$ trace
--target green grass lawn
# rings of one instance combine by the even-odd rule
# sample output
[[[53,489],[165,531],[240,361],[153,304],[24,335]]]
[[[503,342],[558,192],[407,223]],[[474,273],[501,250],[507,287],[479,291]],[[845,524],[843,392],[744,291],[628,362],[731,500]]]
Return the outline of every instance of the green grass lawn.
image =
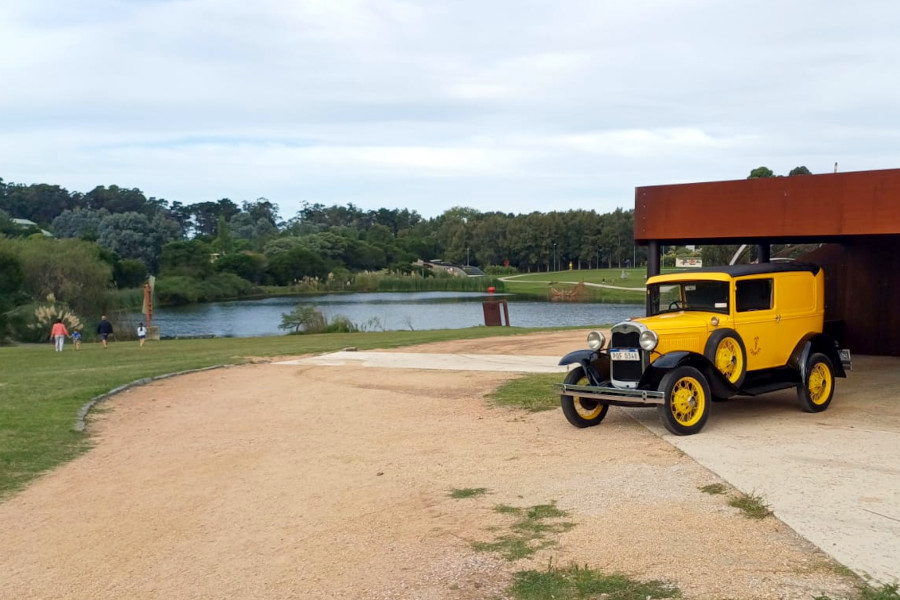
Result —
[[[583,300],[593,302],[620,303],[643,303],[645,299],[644,285],[646,280],[646,269],[598,269],[532,273],[515,276],[505,280],[506,292],[544,298],[550,297],[552,288],[560,290],[568,290],[580,281],[634,289],[629,291],[607,288],[586,287]]]
[[[137,342],[112,342],[105,351],[99,343],[84,344],[76,353],[68,343],[63,353],[54,353],[52,344],[0,347],[0,498],[6,497],[42,473],[76,457],[90,447],[90,436],[74,430],[78,410],[92,398],[135,380],[169,373],[223,364],[240,364],[252,358],[327,352],[351,346],[361,349],[386,348],[436,341],[528,333],[536,330],[507,327],[477,327],[457,330],[406,331],[242,338],[148,341],[142,349]]]
[[[508,293],[544,298],[551,298],[551,288],[559,290],[568,290],[581,281],[589,283],[611,286],[602,288],[587,286],[581,301],[610,303],[641,304],[645,302],[645,285],[647,277],[645,268],[615,269],[594,269],[542,272],[516,275],[504,280]],[[686,269],[662,269],[663,273],[683,271]],[[631,288],[625,290],[615,288]]]
[[[535,281],[545,282],[550,281],[565,282],[563,281],[576,282],[583,280],[589,283],[605,283],[610,285],[637,288],[642,288],[646,281],[646,269],[642,268],[620,269],[593,269],[571,270],[529,273],[512,276],[506,280],[512,283]]]

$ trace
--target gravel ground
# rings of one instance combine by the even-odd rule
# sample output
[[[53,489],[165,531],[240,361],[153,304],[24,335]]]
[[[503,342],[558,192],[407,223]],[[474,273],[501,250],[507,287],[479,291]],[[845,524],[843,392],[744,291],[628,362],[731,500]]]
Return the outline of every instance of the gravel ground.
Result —
[[[502,599],[515,571],[573,564],[677,584],[688,599],[734,599],[846,597],[856,581],[821,552],[776,519],[751,520],[727,505],[727,496],[703,494],[697,488],[722,481],[615,408],[601,427],[581,431],[568,425],[559,410],[533,414],[492,407],[484,397],[512,374],[400,370],[350,372],[341,368],[257,364],[184,376],[133,389],[107,401],[89,421],[97,446],[87,454],[49,474],[0,506],[0,597],[9,598],[111,599],[115,598]],[[494,510],[497,505],[524,507],[550,503],[568,512],[573,529],[548,537],[554,543],[530,558],[510,562],[493,553],[475,552],[472,543],[492,541],[510,529],[511,518]],[[582,344],[581,331],[527,337],[441,343],[419,347],[417,351],[560,354]],[[486,494],[464,499],[450,498],[452,489],[487,488]]]

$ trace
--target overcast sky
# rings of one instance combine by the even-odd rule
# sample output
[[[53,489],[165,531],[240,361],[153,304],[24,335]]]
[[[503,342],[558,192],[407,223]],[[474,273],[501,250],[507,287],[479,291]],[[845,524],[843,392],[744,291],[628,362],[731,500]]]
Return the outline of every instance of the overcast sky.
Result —
[[[448,0],[441,2],[382,0],[0,0],[0,178],[9,183],[52,183],[83,193],[100,184],[142,189],[146,195],[187,204],[229,198],[238,203],[263,197],[278,205],[283,219],[294,216],[302,203],[354,204],[363,209],[407,208],[431,218],[456,205],[515,213],[556,210],[633,208],[636,186],[745,178],[753,168],[764,164],[780,175],[801,164],[813,172],[852,171],[900,167],[900,3],[892,0],[823,1],[623,0]]]

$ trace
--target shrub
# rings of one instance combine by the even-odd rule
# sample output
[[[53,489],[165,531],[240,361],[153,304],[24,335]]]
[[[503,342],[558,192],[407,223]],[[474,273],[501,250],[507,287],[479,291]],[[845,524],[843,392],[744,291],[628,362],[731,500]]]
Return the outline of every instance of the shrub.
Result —
[[[335,315],[325,328],[323,332],[328,333],[353,333],[359,331],[359,327],[352,322],[349,318],[343,315]]]
[[[167,276],[158,278],[156,282],[155,294],[158,302],[165,305],[176,305],[219,300],[235,298],[251,294],[254,290],[253,285],[246,280],[232,273],[219,273],[204,279],[197,279],[186,276]]]
[[[314,333],[322,332],[326,326],[326,321],[320,310],[314,306],[306,304],[298,304],[291,313],[282,313],[282,322],[279,326],[280,329],[291,330],[295,333]]]
[[[253,285],[245,279],[233,273],[225,272],[211,276],[204,281],[205,296],[204,300],[208,301],[235,298],[251,294],[253,290]]]
[[[72,239],[60,240],[45,238],[11,239],[3,246],[18,258],[24,275],[24,288],[32,299],[44,298],[51,294],[76,312],[82,314],[105,310],[106,292],[112,279],[112,267],[100,258],[99,247],[95,244]]]
[[[520,273],[518,269],[514,267],[510,267],[493,265],[488,265],[483,269],[486,274],[493,277],[501,277],[513,275]]]
[[[155,293],[159,304],[175,305],[195,303],[203,296],[203,292],[200,281],[188,276],[166,276],[157,278],[155,289]]]
[[[113,267],[113,277],[116,284],[119,288],[134,288],[142,286],[147,276],[147,269],[144,263],[138,259],[124,259],[115,263]]]
[[[17,298],[25,295],[23,288],[24,276],[20,262],[11,252],[7,252],[0,248],[0,343],[6,342],[10,320],[7,313],[17,304],[17,300],[25,301],[25,298]]]
[[[82,329],[83,325],[81,319],[66,304],[59,302],[51,295],[45,303],[28,304],[18,307],[9,314],[11,334],[14,339],[24,342],[43,342],[48,341],[51,327],[58,318],[62,320],[69,332]]]
[[[345,268],[341,267],[336,267],[329,272],[325,280],[326,288],[329,290],[343,290],[348,288],[350,283],[353,279],[353,274]]]
[[[350,333],[357,332],[361,329],[344,315],[335,315],[329,323],[317,307],[307,304],[298,304],[291,313],[282,313],[282,322],[279,326],[280,329],[291,330],[295,333]]]
[[[261,284],[265,278],[265,274],[268,264],[266,256],[262,254],[251,252],[242,252],[223,255],[213,264],[217,272],[227,272],[235,274],[246,280],[256,284]]]

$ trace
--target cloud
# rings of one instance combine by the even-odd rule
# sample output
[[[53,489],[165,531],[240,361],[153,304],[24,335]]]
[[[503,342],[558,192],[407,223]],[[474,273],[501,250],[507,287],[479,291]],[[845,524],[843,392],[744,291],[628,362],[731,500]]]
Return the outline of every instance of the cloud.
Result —
[[[900,166],[897,123],[900,83],[894,75],[900,52],[895,40],[900,7],[886,0],[827,6],[808,0],[785,4],[769,0],[729,3],[700,0],[628,2],[572,0],[551,4],[500,1],[437,3],[414,0],[263,0],[251,3],[228,0],[37,0],[0,5],[0,140],[0,177],[7,181],[57,183],[79,191],[114,183],[180,202],[268,197],[290,216],[303,201],[411,208],[431,216],[463,203],[485,210],[529,211],[573,207],[607,210],[632,204],[634,186],[745,177],[755,166],[766,165],[781,174],[802,163],[815,172],[830,171],[836,159],[847,171]]]

